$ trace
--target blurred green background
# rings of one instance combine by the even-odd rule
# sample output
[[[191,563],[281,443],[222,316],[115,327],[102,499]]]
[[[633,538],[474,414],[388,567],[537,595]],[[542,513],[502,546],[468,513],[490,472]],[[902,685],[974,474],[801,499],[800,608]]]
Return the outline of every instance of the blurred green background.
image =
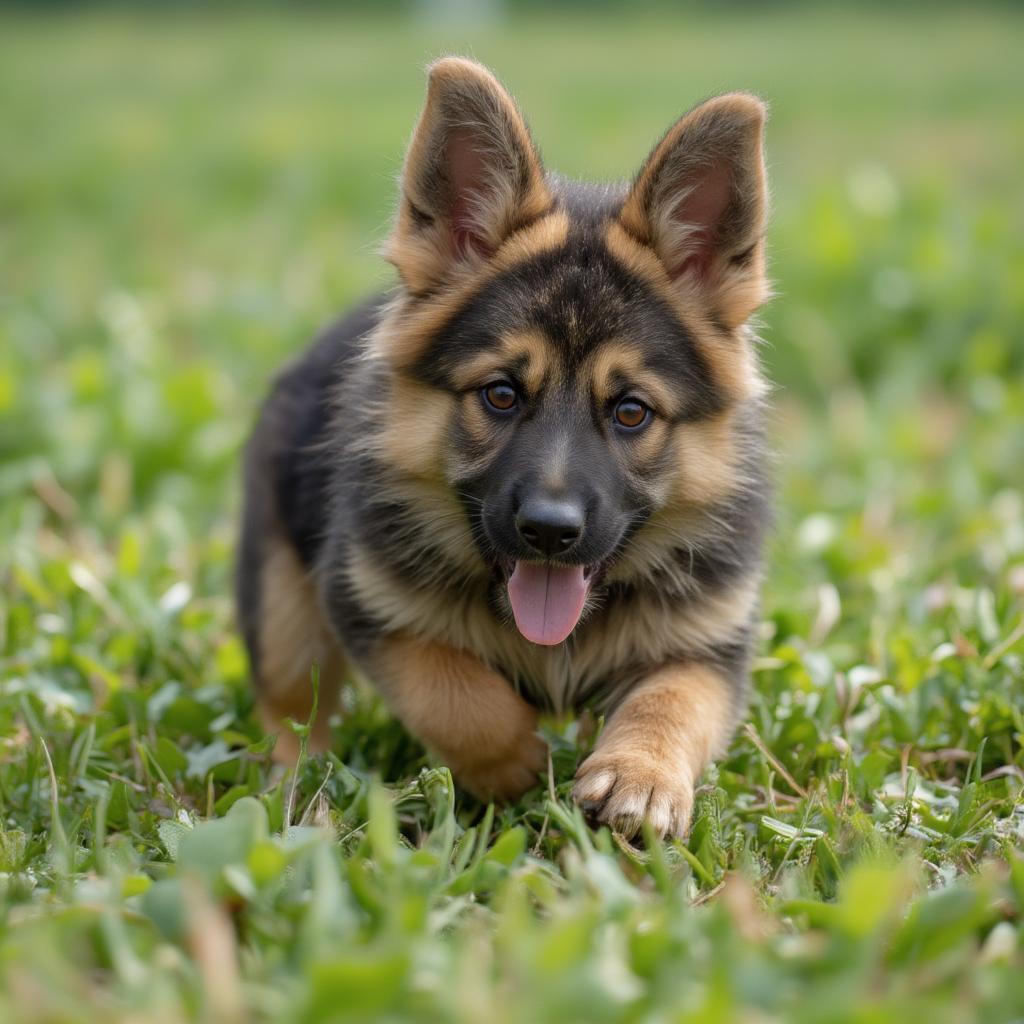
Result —
[[[434,5],[152,5],[98,8],[62,3],[0,9],[0,953],[13,994],[0,1011],[61,1022],[132,1006],[147,1020],[246,1019],[304,1020],[369,1019],[371,1007],[433,1020],[734,1020],[742,1005],[771,1020],[893,1021],[927,1006],[934,1021],[1005,1020],[1021,1005],[1021,938],[1024,753],[1024,12],[1019,5]],[[751,720],[703,795],[692,837],[645,862],[573,821],[566,799],[581,740],[571,729],[553,733],[556,801],[536,794],[480,824],[479,807],[455,803],[417,749],[366,695],[354,695],[332,759],[313,761],[291,793],[272,772],[255,722],[229,598],[240,449],[271,374],[343,307],[393,280],[375,251],[387,232],[403,150],[423,99],[425,63],[453,51],[487,62],[520,99],[549,167],[579,178],[627,178],[678,114],[718,90],[751,89],[770,101],[771,269],[778,295],[763,313],[763,359],[776,386],[772,424],[780,493]],[[200,835],[190,856],[224,890],[241,947],[239,991],[210,985],[203,956],[168,925],[168,890],[183,833]],[[245,795],[261,799],[275,831],[291,819],[331,825],[330,852],[288,853],[289,832],[209,867],[222,815]],[[745,874],[772,923],[717,897],[726,870]],[[915,866],[846,876],[848,866],[882,850]],[[399,820],[367,781],[375,770],[391,785]],[[481,948],[496,958],[486,978],[475,974]],[[696,1016],[665,1016],[684,1001]]]

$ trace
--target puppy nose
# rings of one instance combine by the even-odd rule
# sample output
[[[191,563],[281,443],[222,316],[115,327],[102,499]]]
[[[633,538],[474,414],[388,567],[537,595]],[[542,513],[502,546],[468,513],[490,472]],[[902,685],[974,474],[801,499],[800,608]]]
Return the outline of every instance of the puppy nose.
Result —
[[[582,533],[584,522],[584,513],[582,507],[573,501],[542,498],[528,498],[521,507],[516,518],[516,524],[520,537],[537,553],[548,558],[563,554],[574,545]]]

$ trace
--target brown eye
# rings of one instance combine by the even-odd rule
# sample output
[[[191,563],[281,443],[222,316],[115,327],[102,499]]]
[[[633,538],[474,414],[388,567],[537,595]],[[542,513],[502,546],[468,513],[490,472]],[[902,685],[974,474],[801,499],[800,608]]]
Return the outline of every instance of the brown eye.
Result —
[[[483,388],[481,394],[486,405],[493,411],[500,413],[508,413],[514,410],[518,403],[518,394],[513,386],[505,382],[495,382]]]
[[[650,417],[650,410],[642,403],[634,399],[624,399],[617,404],[614,411],[614,419],[617,426],[628,431],[635,431],[646,425]]]

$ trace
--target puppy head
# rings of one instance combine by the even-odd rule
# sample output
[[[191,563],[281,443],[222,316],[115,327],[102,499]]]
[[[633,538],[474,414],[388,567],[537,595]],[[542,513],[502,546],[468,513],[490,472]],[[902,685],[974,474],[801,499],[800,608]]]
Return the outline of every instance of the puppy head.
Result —
[[[432,66],[426,104],[406,158],[396,225],[385,251],[403,279],[404,291],[373,341],[375,353],[392,367],[394,423],[401,423],[404,440],[392,432],[396,462],[412,475],[442,481],[462,502],[482,557],[507,581],[507,597],[519,631],[538,644],[559,644],[571,633],[610,570],[658,559],[651,523],[670,534],[692,528],[701,513],[742,487],[733,420],[737,410],[760,396],[761,384],[746,322],[767,296],[763,240],[767,203],[762,147],[765,107],[757,98],[735,93],[704,102],[673,125],[651,152],[630,186],[597,187],[563,183],[546,173],[515,103],[486,68],[450,57]]]

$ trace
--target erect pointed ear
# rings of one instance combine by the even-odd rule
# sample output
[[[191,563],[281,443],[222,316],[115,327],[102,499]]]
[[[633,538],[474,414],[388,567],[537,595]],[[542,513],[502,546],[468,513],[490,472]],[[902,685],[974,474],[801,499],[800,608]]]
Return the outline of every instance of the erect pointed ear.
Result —
[[[735,92],[706,101],[675,123],[656,147],[637,176],[619,216],[623,227],[638,241],[653,248],[678,288],[700,290],[720,319],[730,327],[740,326],[768,297],[763,238],[767,213],[767,188],[762,146],[767,107],[757,97]]]
[[[402,173],[400,205],[395,225],[384,255],[395,264],[407,286],[414,292],[430,291],[460,265],[481,261],[496,250],[508,235],[538,218],[551,207],[552,197],[544,181],[543,169],[525,123],[511,97],[486,68],[465,58],[447,57],[430,66],[426,102],[409,148]]]

